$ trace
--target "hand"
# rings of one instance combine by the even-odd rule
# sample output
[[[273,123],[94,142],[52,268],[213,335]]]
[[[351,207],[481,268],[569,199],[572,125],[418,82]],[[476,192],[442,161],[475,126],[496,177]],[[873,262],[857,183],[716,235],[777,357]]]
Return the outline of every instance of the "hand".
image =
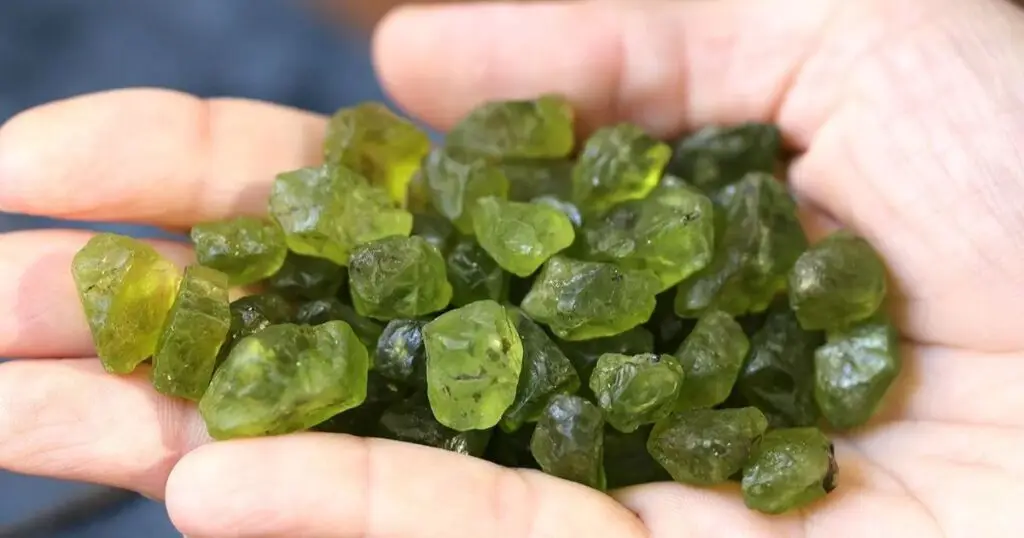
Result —
[[[905,369],[876,422],[837,441],[841,485],[828,499],[792,515],[770,518],[747,510],[731,486],[710,491],[663,483],[614,492],[615,499],[538,473],[513,471],[432,449],[375,440],[312,434],[209,444],[194,407],[154,394],[142,372],[121,379],[101,372],[93,351],[67,267],[87,235],[57,230],[0,235],[0,354],[27,358],[0,366],[0,466],[14,471],[117,485],[165,499],[173,521],[186,534],[201,536],[591,537],[625,538],[699,536],[1024,536],[1024,463],[1024,333],[1018,326],[1024,314],[1024,158],[1024,123],[1019,116],[1024,94],[1024,14],[1005,0],[771,0],[649,1],[406,8],[384,20],[376,38],[377,61],[386,87],[408,110],[443,129],[480,100],[557,91],[572,97],[588,125],[631,119],[664,136],[704,124],[749,120],[776,120],[801,154],[787,178],[805,207],[808,230],[813,237],[839,222],[869,239],[884,256],[893,274]],[[201,101],[167,91],[131,90],[83,97],[26,112],[0,130],[0,209],[61,217],[144,222],[181,230],[198,221],[261,211],[274,173],[317,161],[324,120],[295,110],[236,100]],[[160,242],[158,248],[184,262],[191,254],[182,246]]]

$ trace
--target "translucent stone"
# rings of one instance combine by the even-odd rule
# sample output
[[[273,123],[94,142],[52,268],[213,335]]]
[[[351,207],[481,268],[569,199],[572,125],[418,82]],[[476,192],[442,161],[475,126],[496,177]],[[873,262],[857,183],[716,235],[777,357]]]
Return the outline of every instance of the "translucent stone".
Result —
[[[260,219],[249,217],[238,217],[230,220],[200,224],[193,227],[190,234],[195,247],[198,264],[218,270],[227,275],[232,286],[245,286],[262,280],[272,275],[282,267],[288,251],[283,233],[275,224]]]
[[[685,180],[692,185],[706,192],[712,192],[740,179],[749,172],[761,172],[773,174],[781,160],[782,138],[779,130],[775,125],[756,123],[744,123],[730,126],[708,126],[679,140],[675,145],[672,157],[666,168],[668,172]]]
[[[295,316],[295,323],[303,325],[318,325],[331,321],[338,320],[345,321],[357,335],[362,343],[369,349],[374,348],[383,331],[383,326],[358,314],[353,307],[343,303],[338,298],[327,298],[310,301],[300,304]]]
[[[441,215],[450,220],[462,234],[473,234],[472,209],[478,199],[490,196],[506,199],[509,191],[509,184],[501,169],[494,163],[486,159],[452,150],[436,149],[431,152],[424,161],[422,170],[429,196],[435,210]]]
[[[422,332],[426,322],[420,320],[404,319],[396,319],[388,323],[377,343],[373,359],[374,370],[386,378],[413,387],[426,388],[426,364],[425,345]]]
[[[494,197],[486,197],[478,200],[473,215],[473,225],[476,238],[483,249],[504,269],[517,276],[524,277],[533,273],[550,257],[573,244],[575,235],[572,223],[564,213],[547,205],[505,201]]]
[[[755,407],[736,409],[677,411],[655,424],[648,442],[648,451],[669,473],[678,483],[705,486],[726,482],[733,475],[740,471],[768,426],[766,418]]]
[[[482,300],[502,301],[508,292],[509,276],[487,253],[474,239],[464,238],[454,246],[446,258],[447,275],[453,291],[451,304],[458,307]]]
[[[589,380],[589,386],[609,425],[618,430],[626,433],[634,431],[642,425],[653,423],[665,417],[672,411],[684,382],[684,371],[673,356],[652,354],[627,355],[607,353],[600,357]]]
[[[604,422],[600,408],[580,396],[560,394],[551,399],[538,422],[531,441],[531,452],[543,471],[551,475],[601,490],[606,489],[606,477],[603,466],[604,454]]]
[[[300,299],[317,299],[335,296],[348,277],[345,268],[326,259],[289,253],[283,265],[278,272],[271,276],[267,281],[268,289],[287,298]]]
[[[486,102],[472,110],[450,130],[445,139],[446,146],[493,157],[510,158],[551,158],[564,157],[570,153],[574,145],[575,116],[571,105],[563,96],[545,95],[533,100],[514,100]]]
[[[479,457],[483,456],[492,433],[488,430],[478,430],[458,431],[445,426],[435,419],[427,398],[422,394],[417,394],[388,408],[381,417],[376,436],[389,439],[438,448],[461,454]]]
[[[741,326],[729,315],[716,310],[712,310],[703,315],[675,355],[686,374],[685,388],[681,391],[675,407],[680,410],[710,408],[723,402],[727,399],[735,384],[750,347],[749,342]]]
[[[830,493],[836,486],[838,472],[832,443],[816,428],[794,428],[769,431],[764,437],[743,470],[742,489],[745,503],[747,507],[769,514],[779,514],[806,506]]]
[[[445,308],[449,304],[452,294],[452,286],[448,283],[444,259],[437,250],[420,237],[391,236],[356,248],[349,263],[349,281],[353,304],[360,315],[385,320],[400,318],[413,318],[429,314]]]
[[[600,215],[618,203],[644,198],[654,189],[671,154],[669,146],[651,137],[638,127],[630,124],[622,124],[599,129],[585,143],[573,172],[573,200],[585,215]]]

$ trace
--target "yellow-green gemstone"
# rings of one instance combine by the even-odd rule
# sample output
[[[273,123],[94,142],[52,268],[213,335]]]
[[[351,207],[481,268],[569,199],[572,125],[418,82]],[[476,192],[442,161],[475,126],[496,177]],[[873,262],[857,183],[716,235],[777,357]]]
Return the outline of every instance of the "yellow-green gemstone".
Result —
[[[554,158],[567,156],[574,147],[575,116],[571,104],[563,97],[555,95],[545,95],[533,100],[512,100],[487,102],[474,109],[449,131],[445,142],[446,146],[492,157],[509,158]]]
[[[741,326],[730,316],[713,309],[700,318],[696,325],[675,354],[687,375],[685,389],[680,392],[675,408],[682,410],[713,407],[725,401],[732,390],[749,351],[750,346],[749,341]]]
[[[671,150],[669,146],[651,137],[638,127],[630,124],[622,124],[599,129],[586,141],[573,172],[573,200],[585,215],[601,215],[617,203],[644,198],[657,186],[663,170],[671,155]]]
[[[282,267],[288,251],[283,232],[273,223],[251,217],[239,217],[229,220],[205,223],[194,226],[191,231],[191,238],[194,242],[198,264],[218,270],[227,275],[232,286],[244,286],[264,279],[274,274]]]
[[[473,227],[478,242],[501,267],[514,275],[525,277],[533,273],[550,257],[573,244],[575,234],[572,223],[564,213],[548,205],[505,201],[495,197],[488,197],[478,200],[473,215]]]
[[[764,437],[743,470],[742,485],[743,497],[747,507],[769,514],[778,514],[805,506],[833,491],[836,487],[838,471],[834,455],[833,445],[823,433],[814,427],[771,430]]]
[[[351,257],[349,268],[349,282],[353,305],[360,315],[383,320],[402,318],[415,318],[436,312],[448,306],[452,296],[452,288],[447,279],[445,262],[439,251],[418,236],[408,237],[392,236],[357,247]]]
[[[498,166],[488,159],[449,149],[435,149],[424,159],[422,171],[431,202],[438,213],[451,221],[460,232],[467,235],[473,233],[472,211],[478,199],[490,196],[507,199],[509,188],[508,180]]]

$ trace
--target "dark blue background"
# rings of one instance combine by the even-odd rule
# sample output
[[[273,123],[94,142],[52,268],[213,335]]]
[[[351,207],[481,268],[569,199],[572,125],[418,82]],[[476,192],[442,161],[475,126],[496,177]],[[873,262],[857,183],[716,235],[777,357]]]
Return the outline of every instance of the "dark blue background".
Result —
[[[304,8],[299,1],[273,0],[0,0],[0,122],[33,105],[83,93],[132,86],[157,86],[178,89],[204,96],[238,96],[262,99],[325,112],[359,101],[382,98],[371,69],[365,36],[356,30],[328,22]],[[105,511],[96,511],[88,523],[64,532],[45,534],[57,538],[180,537],[167,520],[163,505],[138,498]],[[19,476],[0,472],[0,538],[8,526],[94,490],[89,486]],[[19,228],[51,226],[53,221],[0,213],[0,232]],[[131,229],[138,236],[147,230]]]

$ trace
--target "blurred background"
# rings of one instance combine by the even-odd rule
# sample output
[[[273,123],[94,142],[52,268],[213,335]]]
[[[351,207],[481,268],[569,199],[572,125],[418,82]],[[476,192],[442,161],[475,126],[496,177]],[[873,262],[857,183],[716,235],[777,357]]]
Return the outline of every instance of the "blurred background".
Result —
[[[0,8],[0,123],[32,106],[84,93],[133,86],[157,86],[181,90],[202,96],[237,96],[271,101],[325,113],[360,101],[385,99],[375,80],[369,56],[368,36],[373,24],[396,0],[2,0]],[[0,472],[0,538],[60,538],[181,537],[168,522],[163,506],[132,494]],[[0,213],[0,232],[55,225],[111,229],[139,236],[155,234],[152,230],[97,224],[59,223],[32,217]]]

